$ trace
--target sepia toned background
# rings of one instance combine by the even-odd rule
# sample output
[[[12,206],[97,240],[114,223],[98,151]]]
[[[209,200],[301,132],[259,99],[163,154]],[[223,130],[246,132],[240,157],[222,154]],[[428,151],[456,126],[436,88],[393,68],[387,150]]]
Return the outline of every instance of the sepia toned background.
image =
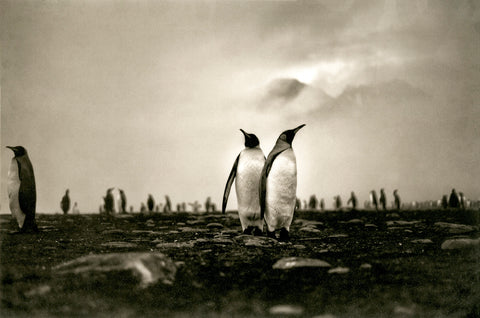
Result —
[[[480,9],[477,1],[387,1],[380,1],[143,1],[0,1],[1,106],[1,212],[8,213],[6,180],[12,152],[4,146],[23,145],[28,150],[37,181],[37,211],[47,213],[60,211],[59,202],[67,187],[82,212],[96,212],[108,187],[118,187],[125,190],[130,205],[137,210],[150,192],[160,202],[167,193],[174,202],[203,202],[208,195],[220,206],[224,186],[234,160],[243,147],[241,128],[258,136],[265,155],[270,151],[281,131],[306,123],[293,142],[298,164],[298,196],[303,199],[315,194],[330,206],[334,195],[340,194],[345,202],[351,190],[356,192],[360,202],[367,200],[369,190],[385,188],[390,202],[395,188],[405,201],[437,200],[455,188],[474,201],[479,199],[480,101]],[[236,200],[230,197],[229,208],[234,209]]]

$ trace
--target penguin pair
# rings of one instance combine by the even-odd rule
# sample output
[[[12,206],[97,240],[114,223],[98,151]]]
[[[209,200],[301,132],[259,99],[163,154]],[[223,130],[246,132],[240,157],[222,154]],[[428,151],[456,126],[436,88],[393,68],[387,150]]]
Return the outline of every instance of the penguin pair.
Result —
[[[274,147],[266,159],[260,147],[258,138],[253,134],[249,134],[241,129],[245,137],[245,149],[240,152],[235,161],[226,184],[223,198],[222,211],[224,214],[233,181],[236,177],[236,190],[238,205],[238,210],[243,232],[249,234],[260,235],[263,231],[263,220],[267,224],[267,236],[275,238],[275,231],[280,228],[280,240],[288,240],[290,227],[293,217],[296,199],[297,173],[296,158],[292,148],[292,142],[297,132],[306,125],[303,124],[293,129],[282,132],[278,138]]]
[[[20,232],[39,232],[35,221],[36,201],[36,189],[33,168],[25,148],[21,146],[14,146],[16,147],[7,146],[7,148],[11,149],[14,153],[8,174],[8,179],[7,188],[9,200],[9,204],[12,215],[17,222]]]

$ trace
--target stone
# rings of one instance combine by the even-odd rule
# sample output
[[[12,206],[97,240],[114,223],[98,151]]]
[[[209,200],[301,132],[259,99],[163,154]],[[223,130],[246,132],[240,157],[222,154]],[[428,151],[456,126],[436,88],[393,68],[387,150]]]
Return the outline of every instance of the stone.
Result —
[[[112,229],[110,230],[106,230],[101,233],[101,234],[106,235],[124,235],[125,233],[125,231],[117,229]]]
[[[274,269],[287,269],[305,267],[330,267],[332,266],[328,263],[322,260],[318,259],[307,258],[297,257],[287,257],[279,260],[271,267]]]
[[[278,241],[272,238],[262,236],[240,235],[234,238],[235,241],[248,247],[268,247],[273,246],[278,244]]]
[[[220,229],[224,227],[222,224],[218,223],[210,223],[205,226],[209,229]]]
[[[460,249],[468,249],[478,247],[480,246],[480,238],[474,239],[465,238],[461,238],[459,239],[449,239],[443,242],[441,246],[441,249],[445,250]]]
[[[34,288],[26,292],[25,293],[24,295],[29,298],[32,297],[45,295],[51,291],[51,287],[48,285],[41,285],[39,286]]]
[[[107,243],[103,243],[100,245],[104,247],[117,248],[130,248],[137,247],[137,245],[132,243],[126,242],[105,242]]]
[[[282,304],[280,305],[276,305],[272,307],[268,310],[271,315],[302,315],[304,311],[303,307],[302,307],[295,305]]]
[[[350,270],[350,269],[346,267],[335,267],[337,268],[333,268],[328,271],[329,274],[345,274],[351,271]]]
[[[432,244],[433,242],[432,240],[428,239],[415,239],[410,242],[415,243],[428,244]]]
[[[442,230],[444,230],[451,234],[463,234],[472,232],[476,230],[476,228],[472,226],[461,224],[450,223],[444,222],[437,222],[433,224],[437,229]]]
[[[360,268],[360,269],[364,269],[367,270],[372,268],[372,265],[368,263],[365,263],[361,265]]]
[[[156,248],[189,248],[194,247],[194,243],[192,242],[163,242],[165,243],[160,243],[156,245]]]
[[[413,221],[395,220],[391,221],[388,221],[386,222],[387,226],[404,226],[413,225],[421,223],[422,222],[417,220]]]
[[[140,280],[140,286],[142,289],[158,282],[168,285],[173,284],[177,269],[175,263],[169,258],[161,253],[131,252],[133,253],[120,253],[96,254],[84,256],[53,267],[53,270],[61,274],[72,274],[79,275],[84,279],[95,279],[94,275],[109,274],[120,273],[118,272],[129,271]]]
[[[355,224],[359,224],[364,223],[362,220],[358,219],[352,219],[348,221],[345,223]]]
[[[328,236],[330,238],[345,238],[349,236],[346,234],[333,234]]]
[[[318,233],[322,231],[318,229],[313,227],[307,226],[308,227],[303,227],[298,230],[300,231],[312,233]]]
[[[377,228],[378,226],[374,224],[368,223],[364,225],[366,228]]]

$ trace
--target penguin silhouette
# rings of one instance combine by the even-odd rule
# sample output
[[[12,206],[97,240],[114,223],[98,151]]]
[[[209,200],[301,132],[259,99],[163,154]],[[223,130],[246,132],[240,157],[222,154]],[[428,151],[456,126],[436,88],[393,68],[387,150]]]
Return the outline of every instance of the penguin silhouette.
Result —
[[[397,190],[396,188],[393,192],[394,198],[394,203],[396,210],[400,210],[401,204],[401,200]]]
[[[108,214],[112,214],[114,211],[114,198],[112,192],[114,188],[108,188],[107,191],[105,198],[104,196],[104,200],[105,206],[104,204],[105,210],[105,212]]]
[[[69,193],[69,189],[67,189],[64,196],[62,197],[61,204],[61,208],[64,214],[67,214],[70,208],[70,202]]]
[[[255,134],[246,133],[243,129],[240,129],[244,136],[244,143],[245,147],[236,158],[228,178],[223,195],[222,213],[225,214],[228,198],[232,184],[235,178],[235,184],[238,207],[238,211],[243,233],[248,234],[260,235],[263,231],[263,218],[261,215],[259,197],[259,190],[261,175],[265,162],[265,156],[259,145],[259,140]]]
[[[19,226],[20,232],[39,232],[35,221],[36,203],[36,188],[33,168],[25,148],[21,146],[7,146],[7,148],[11,149],[14,153],[8,174],[8,183],[7,188],[8,192],[10,209],[13,216],[16,220]]]
[[[120,203],[119,212],[122,213],[126,213],[126,205],[127,201],[126,196],[123,190],[121,189],[119,189],[120,197]]]
[[[302,124],[296,128],[282,132],[278,138],[274,147],[269,154],[264,165],[262,172],[260,191],[260,195],[261,217],[264,217],[267,225],[267,236],[275,238],[275,231],[280,228],[280,240],[288,240],[290,227],[293,217],[296,199],[297,173],[296,158],[292,146],[293,140],[296,134],[306,124]]]
[[[352,207],[352,211],[355,211],[357,207],[357,203],[358,201],[356,196],[354,192],[352,190],[351,195],[348,201],[347,202],[347,206],[351,201]]]
[[[149,212],[153,212],[155,205],[155,201],[152,195],[150,193],[147,200],[147,205]]]
[[[384,210],[388,209],[386,208],[387,202],[386,195],[384,190],[383,187],[380,191],[380,194],[379,201],[381,205],[383,210]]]

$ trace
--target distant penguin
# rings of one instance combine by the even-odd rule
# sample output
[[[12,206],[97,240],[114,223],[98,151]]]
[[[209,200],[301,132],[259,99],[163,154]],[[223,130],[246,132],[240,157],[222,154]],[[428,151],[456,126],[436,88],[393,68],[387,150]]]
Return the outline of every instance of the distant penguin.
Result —
[[[121,189],[119,189],[120,197],[119,212],[122,213],[127,213],[126,206],[127,201],[126,196],[123,190]]]
[[[10,146],[6,146],[14,152],[14,157],[11,162],[10,169],[8,173],[8,183],[7,188],[8,192],[10,209],[13,216],[16,220],[20,229],[20,232],[25,232],[32,231],[37,232],[38,230],[35,220],[36,202],[36,192],[35,179],[32,165],[29,159],[26,149],[21,146],[12,147]]]
[[[106,195],[104,198],[104,203],[105,212],[108,214],[113,214],[114,210],[114,198],[112,192],[114,188],[108,188],[107,191]]]
[[[69,193],[69,189],[67,189],[64,196],[62,197],[61,204],[61,208],[64,214],[67,214],[70,208],[70,202]]]
[[[400,210],[401,204],[401,200],[397,190],[396,188],[393,192],[394,198],[394,205],[396,209],[396,210]]]
[[[297,175],[296,157],[292,148],[292,143],[296,133],[306,124],[303,124],[293,129],[284,131],[280,134],[274,147],[268,156],[262,171],[260,194],[261,216],[264,217],[267,225],[267,233],[269,237],[275,237],[275,230],[280,228],[280,240],[288,240],[290,227],[293,217],[296,199]]]
[[[387,201],[385,192],[383,188],[380,191],[379,203],[381,204],[383,210],[386,210]]]
[[[259,145],[259,140],[255,134],[246,133],[243,129],[240,129],[244,136],[244,143],[245,147],[236,158],[230,173],[224,190],[222,208],[222,213],[225,214],[228,198],[232,184],[235,178],[235,184],[239,216],[243,233],[248,234],[261,235],[263,231],[263,219],[261,212],[259,198],[259,191],[261,175],[265,162],[265,156]]]
[[[155,205],[155,201],[152,195],[150,193],[147,200],[147,204],[148,210],[149,212],[153,212]]]

